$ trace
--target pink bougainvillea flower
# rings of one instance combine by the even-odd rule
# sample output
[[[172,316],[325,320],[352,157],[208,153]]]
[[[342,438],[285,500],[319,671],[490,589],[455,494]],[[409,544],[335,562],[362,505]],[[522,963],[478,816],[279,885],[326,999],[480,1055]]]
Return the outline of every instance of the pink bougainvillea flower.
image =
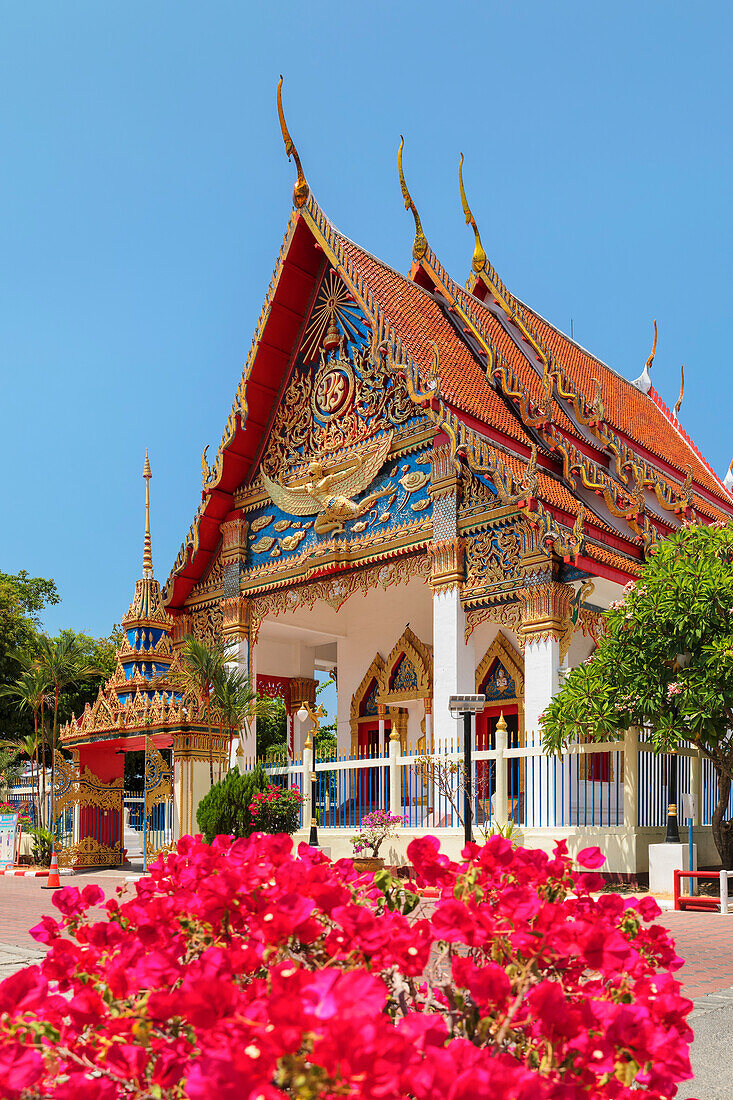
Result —
[[[302,844],[296,857],[288,835],[255,834],[247,839],[186,837],[136,885],[134,896],[109,900],[102,922],[89,912],[103,900],[97,887],[57,891],[60,923],[45,917],[34,932],[50,949],[41,963],[0,982],[0,1096],[13,1100],[120,1100],[137,1097],[272,1100],[297,1095],[417,1100],[490,1098],[494,1100],[624,1100],[639,1096],[659,1100],[672,1096],[679,1081],[689,1078],[690,1008],[673,973],[682,964],[652,902],[591,895],[598,876],[575,870],[563,841],[552,853],[513,847],[504,837],[465,847],[462,862],[452,863],[433,836],[416,839],[408,849],[418,885],[358,875],[348,859],[331,864],[321,852]],[[411,912],[415,891],[423,885],[439,886],[440,896],[427,912]],[[593,870],[604,862],[597,847],[581,852],[576,862]],[[266,791],[256,805],[273,805]]]
[[[581,850],[576,857],[578,864],[587,868],[596,869],[600,868],[606,861],[606,857],[598,846],[593,846]]]

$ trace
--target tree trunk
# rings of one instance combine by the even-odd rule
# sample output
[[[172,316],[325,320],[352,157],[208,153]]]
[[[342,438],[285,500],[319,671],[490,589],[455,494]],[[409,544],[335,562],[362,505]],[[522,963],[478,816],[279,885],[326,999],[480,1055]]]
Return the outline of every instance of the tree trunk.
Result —
[[[729,776],[720,771],[716,764],[716,772],[718,780],[718,801],[712,816],[712,829],[714,842],[721,859],[723,870],[733,870],[733,821],[724,820],[729,800],[731,785],[731,780]]]

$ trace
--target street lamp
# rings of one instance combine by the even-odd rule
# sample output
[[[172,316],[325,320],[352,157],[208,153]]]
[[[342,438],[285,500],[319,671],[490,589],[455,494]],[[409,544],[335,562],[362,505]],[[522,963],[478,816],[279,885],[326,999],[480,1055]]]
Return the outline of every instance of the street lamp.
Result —
[[[668,810],[666,828],[665,843],[681,844],[681,839],[678,824],[679,819],[678,808],[678,757],[675,749],[670,752],[669,766],[668,789]],[[676,655],[672,664],[673,673],[676,675],[690,663],[691,654],[686,651]]]
[[[471,752],[472,748],[471,721],[472,715],[484,712],[486,701],[485,694],[477,695],[459,695],[451,696],[449,700],[449,712],[456,721],[462,716],[464,729],[464,835],[465,843],[472,841],[472,809],[471,805],[472,787],[472,763]]]
[[[319,848],[317,828],[317,804],[315,758],[315,751],[310,732],[303,748],[310,748],[312,752],[311,785],[311,818],[309,840],[308,845]],[[295,715],[301,724],[308,718],[312,719],[314,731],[320,731],[320,719],[325,713],[321,705],[316,712],[307,701],[303,701]]]

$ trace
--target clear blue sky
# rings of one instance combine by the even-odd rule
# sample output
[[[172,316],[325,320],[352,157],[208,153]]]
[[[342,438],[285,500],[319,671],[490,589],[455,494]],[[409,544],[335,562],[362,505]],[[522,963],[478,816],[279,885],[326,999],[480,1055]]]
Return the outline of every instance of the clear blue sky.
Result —
[[[0,41],[0,365],[4,453],[0,570],[54,577],[64,600],[45,622],[105,634],[127,609],[142,558],[144,449],[150,448],[155,573],[164,581],[199,500],[201,450],[218,444],[288,217],[294,170],[285,159],[274,106],[277,76],[284,72],[287,118],[315,196],[340,229],[402,271],[409,266],[413,224],[401,205],[395,165],[399,133],[406,134],[405,168],[429,241],[454,277],[466,278],[473,241],[462,220],[457,187],[457,154],[464,151],[466,184],[487,252],[511,288],[562,329],[574,322],[576,339],[628,377],[638,376],[649,352],[654,316],[661,328],[653,381],[670,405],[678,398],[680,362],[686,365],[687,385],[681,420],[720,473],[730,461],[731,205],[731,5],[722,3],[434,3],[225,3],[218,0],[115,4],[64,2],[3,5]]]

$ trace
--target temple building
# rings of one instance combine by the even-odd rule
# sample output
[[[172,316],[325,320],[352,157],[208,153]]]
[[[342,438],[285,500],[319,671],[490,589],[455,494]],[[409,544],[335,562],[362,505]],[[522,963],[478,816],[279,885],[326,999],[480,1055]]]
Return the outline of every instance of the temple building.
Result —
[[[590,655],[602,628],[601,614],[633,579],[656,542],[688,519],[711,522],[733,516],[730,474],[723,484],[670,409],[652,384],[653,349],[639,378],[628,381],[569,338],[509,291],[487,257],[460,178],[460,199],[475,244],[466,282],[455,282],[430,246],[398,162],[403,199],[415,222],[414,245],[406,274],[394,270],[340,233],[317,203],[306,180],[278,102],[283,136],[298,169],[293,206],[246,363],[213,461],[203,452],[201,501],[161,594],[146,563],[125,626],[128,643],[112,685],[121,710],[155,708],[156,741],[186,763],[190,791],[203,790],[208,758],[171,688],[148,691],[150,672],[159,674],[186,635],[230,645],[229,655],[264,693],[284,695],[288,710],[290,755],[300,760],[309,725],[292,718],[303,701],[314,703],[317,670],[336,670],[338,750],[344,755],[385,751],[391,736],[405,752],[443,753],[458,746],[460,729],[449,713],[449,697],[461,693],[486,693],[488,710],[476,720],[476,747],[491,748],[500,713],[517,747],[537,743],[539,718],[566,671]],[[255,725],[243,733],[240,754],[255,756]],[[83,739],[84,718],[75,733],[65,732],[66,744]],[[190,806],[180,826],[192,828]]]

